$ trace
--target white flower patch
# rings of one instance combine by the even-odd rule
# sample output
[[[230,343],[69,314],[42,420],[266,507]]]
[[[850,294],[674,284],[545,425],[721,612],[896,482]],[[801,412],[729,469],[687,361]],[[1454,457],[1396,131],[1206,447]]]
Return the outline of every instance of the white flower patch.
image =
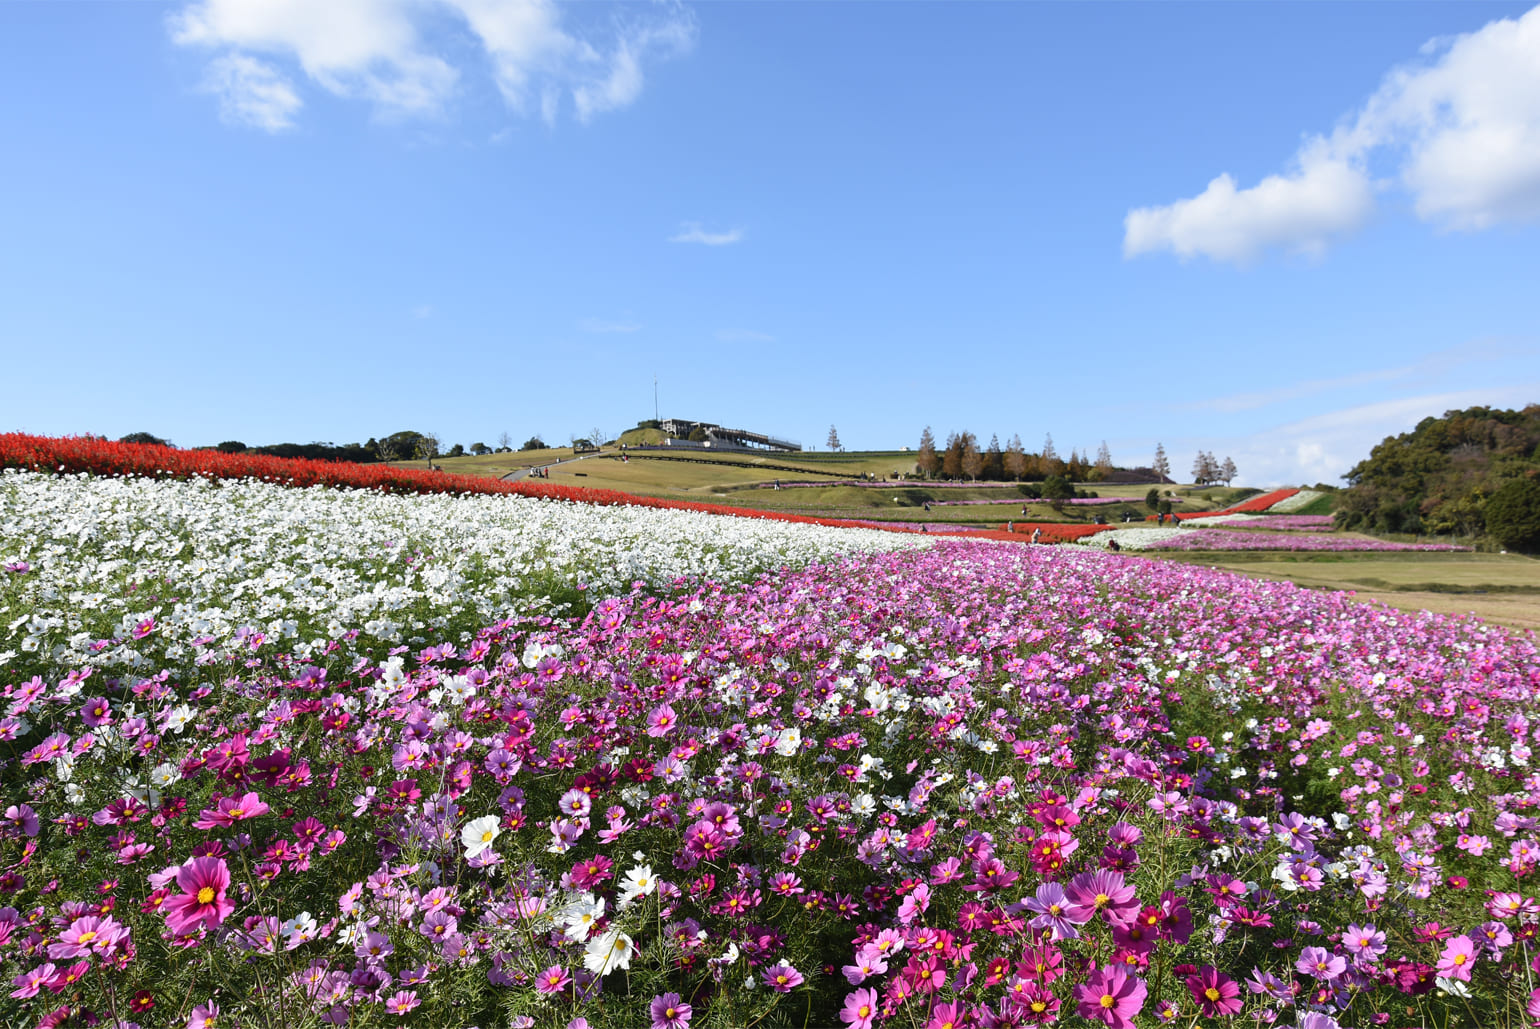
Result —
[[[289,489],[262,482],[54,476],[9,470],[0,476],[0,559],[30,564],[29,573],[10,578],[0,596],[0,650],[24,653],[28,664],[138,669],[177,653],[210,665],[274,643],[319,654],[335,643],[347,658],[467,634],[507,618],[561,611],[572,599],[621,595],[637,583],[666,590],[675,580],[741,582],[782,567],[829,561],[847,553],[923,549],[935,542],[922,536],[627,506],[603,506],[505,496],[392,495],[363,490]]]
[[[1159,527],[1151,528],[1136,527],[1097,533],[1078,541],[1078,545],[1107,551],[1110,541],[1116,540],[1122,550],[1143,550],[1183,533],[1183,529]]]
[[[1266,510],[1269,514],[1285,514],[1297,511],[1307,506],[1312,502],[1325,494],[1319,491],[1303,490],[1274,504]]]

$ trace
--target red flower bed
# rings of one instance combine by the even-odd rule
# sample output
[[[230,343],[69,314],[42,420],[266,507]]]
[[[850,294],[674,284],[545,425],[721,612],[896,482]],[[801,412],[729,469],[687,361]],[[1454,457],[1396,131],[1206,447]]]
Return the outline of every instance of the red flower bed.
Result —
[[[1228,508],[1220,510],[1178,513],[1173,512],[1170,517],[1175,520],[1185,520],[1199,518],[1205,518],[1238,513],[1256,513],[1265,511],[1274,505],[1301,492],[1296,488],[1287,488],[1260,495]],[[1156,516],[1146,516],[1146,521],[1154,521]]]
[[[1013,522],[1014,528],[1004,533],[1005,539],[1026,534],[1030,536],[1035,530],[1041,530],[1040,542],[1058,543],[1075,541],[1102,532],[1114,529],[1115,525],[1024,522]]]
[[[433,493],[511,495],[609,506],[620,505],[688,511],[833,527],[863,527],[895,532],[915,532],[919,529],[873,526],[850,520],[821,518],[636,496],[617,491],[526,482],[514,482],[436,471],[246,454],[229,454],[214,450],[185,450],[149,444],[123,443],[89,437],[44,437],[18,433],[0,434],[0,466],[58,473],[85,473],[108,476],[233,479],[254,479],[292,487],[329,486],[414,494]],[[1009,533],[969,533],[970,538],[1014,539]],[[944,528],[931,534],[949,535]]]

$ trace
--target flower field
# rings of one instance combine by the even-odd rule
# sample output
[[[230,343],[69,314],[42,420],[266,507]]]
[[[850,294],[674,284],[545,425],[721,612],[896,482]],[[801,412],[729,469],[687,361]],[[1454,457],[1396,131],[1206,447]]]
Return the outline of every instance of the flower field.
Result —
[[[11,471],[0,478],[0,750],[5,816],[0,838],[0,1024],[171,1027],[429,1026],[603,1029],[773,1026],[951,1028],[1044,1025],[1514,1026],[1540,1010],[1536,997],[1540,777],[1531,772],[1540,666],[1533,640],[1468,621],[1406,615],[1283,584],[1069,548],[1011,546],[624,506],[596,507],[509,496],[399,495],[233,481],[101,478]]]
[[[1375,539],[1347,537],[1335,534],[1304,531],[1290,527],[1285,531],[1260,531],[1249,528],[1244,530],[1220,528],[1202,528],[1186,529],[1146,546],[1141,549],[1213,551],[1270,550],[1305,551],[1469,551],[1471,547],[1432,543],[1405,543]]]
[[[1294,532],[1330,532],[1336,523],[1331,515],[1284,515],[1266,514],[1260,515],[1230,514],[1211,517],[1186,520],[1184,524],[1197,527],[1224,526],[1239,528]]]

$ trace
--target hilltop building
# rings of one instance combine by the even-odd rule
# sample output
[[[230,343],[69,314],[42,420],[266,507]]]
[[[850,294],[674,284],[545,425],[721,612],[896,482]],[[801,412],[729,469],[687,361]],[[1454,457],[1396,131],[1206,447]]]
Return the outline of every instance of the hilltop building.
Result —
[[[667,446],[698,446],[727,449],[762,450],[781,452],[797,452],[802,450],[801,443],[743,429],[727,428],[714,423],[671,418],[658,422],[659,428],[674,438],[664,441]],[[702,432],[707,438],[703,441],[691,443],[688,437]]]

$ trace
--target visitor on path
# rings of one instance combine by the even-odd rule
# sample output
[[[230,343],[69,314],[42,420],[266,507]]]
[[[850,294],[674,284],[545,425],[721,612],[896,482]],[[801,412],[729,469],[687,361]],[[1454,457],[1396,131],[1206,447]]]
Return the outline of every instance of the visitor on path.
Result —
[[[1111,539],[1108,544],[1108,549],[1114,551],[1119,551],[1122,549],[1119,543],[1116,539]]]
[[[1008,520],[1007,527],[1007,532],[1014,532],[1014,520]]]
[[[1035,528],[1030,539],[1032,544],[1038,544],[1041,537],[1041,528]]]

